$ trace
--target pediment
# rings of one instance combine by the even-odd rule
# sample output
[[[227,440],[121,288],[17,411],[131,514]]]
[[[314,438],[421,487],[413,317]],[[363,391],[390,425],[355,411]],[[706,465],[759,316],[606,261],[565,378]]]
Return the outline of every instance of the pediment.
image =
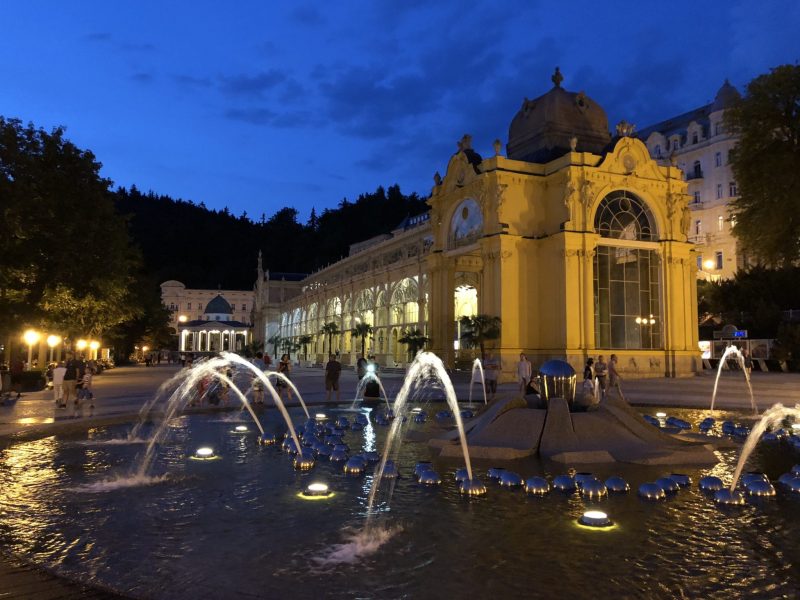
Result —
[[[631,137],[620,137],[611,151],[606,154],[602,162],[598,165],[598,169],[616,174],[665,181],[666,177],[657,162],[651,158],[649,151],[641,140]]]

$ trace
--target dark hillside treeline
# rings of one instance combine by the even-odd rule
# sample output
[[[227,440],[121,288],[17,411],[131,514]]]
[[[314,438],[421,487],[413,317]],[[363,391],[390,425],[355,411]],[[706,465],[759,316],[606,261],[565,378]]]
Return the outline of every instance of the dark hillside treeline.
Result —
[[[318,217],[314,210],[307,224],[298,223],[296,209],[284,207],[268,218],[264,215],[258,223],[245,216],[234,216],[227,210],[209,210],[205,206],[151,192],[143,193],[135,188],[120,188],[113,194],[117,212],[128,217],[130,235],[141,250],[147,273],[160,282],[174,278],[193,288],[250,289],[255,282],[257,254],[262,250],[264,268],[274,271],[309,273],[338,260],[348,253],[349,245],[392,230],[407,216],[414,216],[427,210],[426,202],[415,194],[404,195],[396,184],[386,189],[379,187],[375,192],[361,195],[353,203],[344,198],[337,209],[325,209]]]

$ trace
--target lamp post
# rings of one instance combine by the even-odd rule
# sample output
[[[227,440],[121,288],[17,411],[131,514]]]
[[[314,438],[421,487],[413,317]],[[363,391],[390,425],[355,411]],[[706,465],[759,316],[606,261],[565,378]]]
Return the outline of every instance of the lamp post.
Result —
[[[90,359],[95,360],[97,360],[97,351],[100,345],[99,341],[93,340],[88,344],[91,350],[90,357]]]
[[[23,339],[28,346],[28,351],[27,370],[32,370],[32,353],[33,345],[37,343],[40,340],[41,336],[38,332],[32,329],[26,330],[23,335]]]
[[[51,334],[47,337],[46,342],[50,349],[49,358],[49,362],[53,362],[53,353],[54,349],[63,339],[59,336]]]
[[[706,280],[714,282],[716,281],[720,281],[721,275],[717,273],[712,273],[716,268],[716,262],[712,259],[705,259],[702,263],[702,267],[704,268],[699,271],[704,275]]]
[[[76,349],[81,352],[82,352],[87,348],[88,344],[88,342],[84,339],[79,339],[76,343]]]

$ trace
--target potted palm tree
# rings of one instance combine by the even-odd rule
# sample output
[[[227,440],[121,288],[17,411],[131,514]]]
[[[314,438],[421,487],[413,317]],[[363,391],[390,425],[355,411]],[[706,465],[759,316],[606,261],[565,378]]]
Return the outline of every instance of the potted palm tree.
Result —
[[[430,342],[430,338],[426,337],[419,329],[412,329],[408,330],[404,330],[402,336],[397,341],[408,346],[409,362],[412,362],[417,353],[421,350]]]
[[[357,324],[351,331],[352,335],[361,339],[361,356],[366,357],[365,349],[366,345],[366,341],[367,337],[371,336],[373,332],[373,328],[370,324],[365,322],[362,322]]]
[[[476,347],[480,348],[481,360],[485,360],[485,342],[498,339],[501,332],[501,321],[500,317],[493,316],[482,314],[478,315],[461,317],[459,321],[462,327],[461,339],[466,346],[474,348]]]

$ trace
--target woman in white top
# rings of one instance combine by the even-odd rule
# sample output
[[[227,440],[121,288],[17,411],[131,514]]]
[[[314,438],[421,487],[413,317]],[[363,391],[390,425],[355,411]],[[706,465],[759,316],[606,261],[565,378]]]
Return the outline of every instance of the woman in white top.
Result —
[[[521,394],[525,395],[527,387],[530,382],[532,374],[532,366],[530,361],[529,361],[524,353],[520,353],[520,359],[517,365],[517,371]]]

